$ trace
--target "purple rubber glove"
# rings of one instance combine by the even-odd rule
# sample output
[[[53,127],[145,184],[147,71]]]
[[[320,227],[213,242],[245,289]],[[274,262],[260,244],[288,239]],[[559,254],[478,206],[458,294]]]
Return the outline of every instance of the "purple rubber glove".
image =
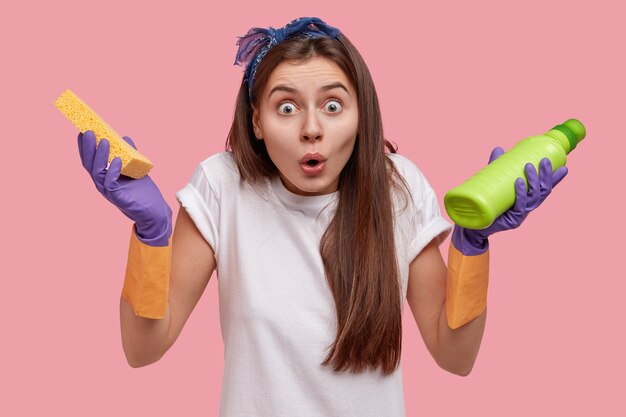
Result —
[[[167,246],[172,232],[172,211],[154,182],[147,175],[139,179],[134,179],[120,174],[122,163],[120,158],[113,158],[107,170],[110,144],[104,137],[96,148],[96,139],[94,133],[89,130],[78,135],[78,148],[82,164],[90,175],[100,193],[109,201],[117,207],[136,224],[137,238],[149,246]],[[126,142],[137,149],[131,138],[123,137]]]
[[[543,158],[539,164],[539,174],[532,163],[525,164],[525,172],[528,183],[528,192],[523,178],[517,178],[515,183],[516,193],[515,205],[500,216],[487,228],[478,230],[470,229],[455,225],[451,240],[456,249],[467,256],[479,255],[488,250],[488,236],[498,232],[519,227],[529,213],[541,205],[557,184],[566,176],[568,171],[565,166],[559,168],[553,174],[551,162],[548,158]],[[503,148],[498,147],[493,149],[489,159],[489,164],[504,153]]]

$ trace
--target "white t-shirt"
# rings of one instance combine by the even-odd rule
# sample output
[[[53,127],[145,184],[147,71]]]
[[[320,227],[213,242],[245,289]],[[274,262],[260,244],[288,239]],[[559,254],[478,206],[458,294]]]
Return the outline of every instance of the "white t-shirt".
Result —
[[[277,175],[254,186],[242,182],[232,152],[220,152],[201,162],[188,184],[175,195],[188,212],[202,235],[214,250],[217,266],[220,318],[225,360],[220,411],[220,417],[334,417],[405,417],[401,366],[390,376],[383,376],[380,371],[368,371],[358,374],[338,372],[321,365],[336,335],[336,312],[332,295],[326,279],[319,249],[320,239],[334,213],[339,192],[320,196],[299,196],[286,189]],[[397,154],[389,154],[410,187],[413,203],[396,219],[395,238],[404,300],[406,296],[409,264],[434,237],[442,243],[452,227],[441,215],[435,194],[423,175],[409,159]]]

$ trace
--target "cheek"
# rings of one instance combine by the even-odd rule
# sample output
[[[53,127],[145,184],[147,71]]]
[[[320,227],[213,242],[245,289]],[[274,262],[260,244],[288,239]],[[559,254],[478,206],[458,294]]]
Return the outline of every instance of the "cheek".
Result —
[[[268,124],[264,126],[264,143],[270,157],[276,166],[280,166],[283,160],[292,159],[289,151],[293,148],[291,145],[293,141],[288,128],[287,130],[283,124],[275,125]]]
[[[352,147],[354,143],[357,134],[358,126],[358,119],[354,118],[352,119],[346,120],[341,123],[337,125],[335,130],[337,137],[341,138],[341,147],[344,148]]]
[[[266,147],[270,152],[279,153],[285,154],[290,148],[291,143],[293,142],[288,134],[284,130],[280,129],[279,130],[269,131],[264,138]]]
[[[263,133],[265,139],[278,144],[282,143],[286,143],[293,135],[294,127],[288,121],[279,119],[277,118],[270,117],[262,119],[263,127]]]
[[[356,140],[356,136],[352,136],[349,138],[344,142],[341,150],[343,154],[346,159],[347,160],[353,152],[355,145]]]

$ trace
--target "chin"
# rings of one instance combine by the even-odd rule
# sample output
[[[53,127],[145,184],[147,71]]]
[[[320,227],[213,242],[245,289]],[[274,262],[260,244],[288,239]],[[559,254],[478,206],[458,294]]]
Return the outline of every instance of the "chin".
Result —
[[[311,194],[315,194],[319,195],[324,194],[329,194],[337,190],[330,190],[330,186],[328,185],[323,185],[325,186],[316,187],[312,187],[309,189],[304,189],[301,191]]]
[[[283,184],[289,184],[288,190],[292,186],[295,190],[290,190],[296,194],[305,195],[316,194],[314,195],[328,194],[337,190],[330,191],[333,181],[330,181],[322,175],[314,178],[308,177],[297,171],[294,175],[293,180],[287,176],[283,176]]]
[[[301,194],[314,194],[329,193],[325,191],[329,188],[329,184],[322,184],[318,186],[315,185],[310,183],[306,184],[294,184],[295,188],[297,188],[298,192],[296,193]]]

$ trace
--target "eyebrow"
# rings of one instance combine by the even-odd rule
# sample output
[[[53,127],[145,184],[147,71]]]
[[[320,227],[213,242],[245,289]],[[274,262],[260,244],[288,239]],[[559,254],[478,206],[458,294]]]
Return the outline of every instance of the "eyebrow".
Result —
[[[335,83],[328,84],[320,87],[319,92],[325,92],[337,88],[343,89],[346,93],[350,94],[347,88],[340,82],[333,82]],[[292,87],[285,85],[280,84],[271,89],[268,98],[275,92],[279,91],[283,91],[294,94],[298,93],[298,90]]]

